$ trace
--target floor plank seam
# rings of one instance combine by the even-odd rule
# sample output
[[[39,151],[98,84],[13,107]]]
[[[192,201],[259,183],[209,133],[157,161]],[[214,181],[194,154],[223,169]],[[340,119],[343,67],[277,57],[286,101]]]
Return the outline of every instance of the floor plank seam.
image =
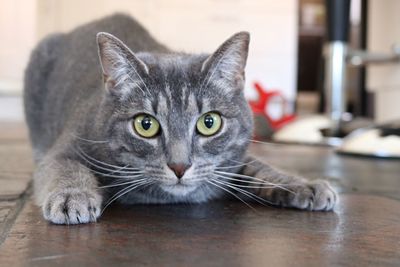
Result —
[[[20,197],[17,201],[17,202],[16,206],[12,209],[11,213],[7,216],[6,220],[5,225],[1,230],[0,235],[0,250],[2,246],[2,245],[7,238],[10,232],[18,217],[25,205],[28,201],[32,194],[32,182],[29,182],[29,184],[26,190]]]

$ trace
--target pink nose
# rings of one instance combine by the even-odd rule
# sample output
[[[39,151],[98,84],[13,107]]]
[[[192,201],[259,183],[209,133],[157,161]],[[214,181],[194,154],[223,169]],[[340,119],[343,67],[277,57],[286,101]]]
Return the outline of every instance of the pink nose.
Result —
[[[187,164],[179,163],[177,164],[168,164],[168,167],[174,172],[178,179],[182,178],[188,168],[189,169],[191,166],[191,164]]]

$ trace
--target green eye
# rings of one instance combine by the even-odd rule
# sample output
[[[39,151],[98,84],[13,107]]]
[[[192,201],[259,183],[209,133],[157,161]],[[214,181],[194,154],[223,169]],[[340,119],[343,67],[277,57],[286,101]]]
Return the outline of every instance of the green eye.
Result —
[[[218,132],[222,125],[222,120],[221,116],[217,113],[213,112],[209,112],[202,115],[198,120],[196,126],[199,133],[205,136],[210,136],[215,134]]]
[[[150,115],[144,114],[135,117],[133,121],[133,125],[136,132],[141,136],[146,138],[150,138],[153,137],[159,133],[160,127],[159,123],[155,118]]]

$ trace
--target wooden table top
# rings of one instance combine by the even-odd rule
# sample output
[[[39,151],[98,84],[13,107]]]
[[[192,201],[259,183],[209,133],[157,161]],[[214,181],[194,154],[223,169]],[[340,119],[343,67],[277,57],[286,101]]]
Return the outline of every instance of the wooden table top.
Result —
[[[28,185],[32,167],[29,146],[25,138],[15,138],[19,134],[5,136],[0,134],[0,179],[6,184],[13,180],[20,180],[18,189],[0,191],[0,266],[210,266],[400,266],[400,161],[358,158],[336,155],[330,148],[281,145],[253,145],[251,149],[254,154],[279,167],[312,178],[327,178],[341,192],[339,204],[334,212],[309,212],[260,206],[253,203],[256,212],[239,202],[225,201],[199,205],[143,205],[125,206],[115,205],[108,209],[98,223],[78,226],[64,226],[52,225],[44,221],[37,207],[33,205],[22,183]],[[8,195],[1,199],[1,194]]]

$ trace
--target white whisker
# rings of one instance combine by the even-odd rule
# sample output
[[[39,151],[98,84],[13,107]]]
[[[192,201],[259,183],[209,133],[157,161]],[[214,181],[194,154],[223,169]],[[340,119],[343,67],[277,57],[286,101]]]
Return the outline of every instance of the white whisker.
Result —
[[[263,189],[261,188],[268,189],[277,188],[277,186],[275,185],[262,186],[250,185],[244,185],[236,184],[234,185],[239,187],[246,188]],[[233,178],[219,175],[217,174],[213,174],[213,175],[226,180],[236,181],[244,182],[245,183],[249,183],[248,181],[242,181],[238,179]],[[260,185],[259,181],[254,183],[250,183],[253,184],[257,184]],[[225,181],[227,182],[229,181]]]
[[[253,184],[261,184],[276,185],[276,184],[254,177],[243,175],[243,176],[239,174],[235,173],[226,172],[220,171],[214,171],[214,174],[218,174],[223,176],[225,178],[229,178],[232,180],[246,183]],[[240,178],[246,178],[244,179],[238,179]],[[234,177],[238,177],[236,178],[232,178]],[[233,177],[231,177],[232,175]],[[228,175],[230,176],[227,176]]]
[[[289,185],[287,184],[275,184],[259,178],[245,175],[241,174],[225,172],[221,171],[214,171],[219,174],[232,176],[235,177],[248,179],[242,182],[253,183],[255,183],[251,181],[260,181],[261,183],[271,185],[286,191],[290,192],[294,194],[294,192],[284,187],[284,185]]]
[[[130,173],[130,171],[124,172],[126,171],[122,171],[124,170],[128,168],[129,168],[130,165],[125,165],[125,166],[120,168],[116,170],[111,172],[110,174],[117,173]]]
[[[265,205],[265,203],[272,205],[274,204],[256,195],[255,194],[240,188],[236,187],[236,185],[226,182],[224,182],[216,179],[212,181],[214,181],[229,187],[235,190],[236,190],[257,202],[263,205]]]
[[[136,184],[136,183],[125,188],[116,193],[107,203],[104,207],[101,212],[102,215],[103,213],[108,206],[114,202],[114,201],[135,189],[141,186],[143,186],[147,184],[151,184],[153,182],[151,181],[143,181],[145,182],[140,182]]]
[[[120,175],[114,174],[111,173],[115,173],[118,171],[114,170],[115,171],[105,168],[104,168],[93,163],[84,158],[83,159],[92,166],[96,167],[96,168],[108,171],[110,171],[110,173],[103,172],[96,170],[94,170],[88,167],[84,166],[85,168],[94,173],[101,175],[105,177],[118,178],[132,178],[136,177],[137,174],[142,174],[145,172],[143,171],[139,171],[119,172],[121,173]]]
[[[254,165],[252,164],[258,161],[257,159],[250,161],[247,163],[246,163],[239,161],[231,159],[228,159],[228,160],[238,164],[243,164],[251,166],[256,166]]]
[[[256,158],[255,160],[250,161],[246,163],[242,162],[242,163],[236,165],[228,166],[217,167],[214,169],[227,169],[239,167],[243,166],[250,165],[255,162],[257,162]],[[231,161],[233,161],[232,159]]]
[[[76,153],[83,158],[85,158],[87,161],[88,159],[97,163],[97,164],[101,164],[105,166],[110,167],[117,169],[119,169],[123,167],[124,166],[119,166],[104,162],[101,161],[94,158],[90,156],[86,153],[78,146],[78,150],[80,151],[75,150]],[[99,165],[96,165],[92,162],[90,162],[93,166],[98,167],[101,169],[104,169],[110,171],[114,171],[114,169],[110,169],[105,167],[99,167]],[[126,170],[132,171],[136,171],[140,169],[136,168],[123,168]],[[89,164],[89,161],[88,162]]]
[[[214,183],[210,180],[207,180],[207,183],[211,184],[221,189],[226,192],[227,192],[231,195],[232,195],[236,198],[238,199],[247,206],[253,210],[256,211],[256,209],[254,208],[249,204],[241,198],[229,190],[220,185]]]

